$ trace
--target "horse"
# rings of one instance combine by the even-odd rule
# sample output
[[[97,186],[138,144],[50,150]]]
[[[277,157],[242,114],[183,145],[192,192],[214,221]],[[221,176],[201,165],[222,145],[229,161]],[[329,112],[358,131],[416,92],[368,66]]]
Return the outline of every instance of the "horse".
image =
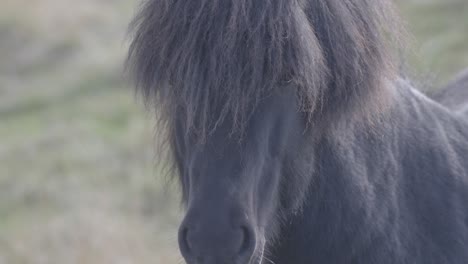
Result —
[[[185,214],[178,232],[179,249],[187,264],[308,264],[312,263],[363,264],[459,264],[468,262],[468,119],[419,92],[397,72],[395,51],[403,42],[399,20],[390,0],[146,0],[131,26],[132,38],[129,50],[127,65],[134,78],[136,88],[150,108],[156,111],[155,120],[159,135],[170,154],[170,166],[179,186]],[[467,102],[466,89],[458,89],[458,100]]]
[[[454,112],[464,115],[468,117],[468,104],[466,98],[468,98],[468,68],[461,72],[452,80],[444,87],[431,96],[435,100],[450,109]]]

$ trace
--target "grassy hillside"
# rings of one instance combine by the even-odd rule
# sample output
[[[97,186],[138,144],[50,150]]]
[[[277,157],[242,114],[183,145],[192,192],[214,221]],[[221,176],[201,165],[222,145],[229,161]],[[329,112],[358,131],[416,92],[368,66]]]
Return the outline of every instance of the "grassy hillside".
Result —
[[[145,113],[122,76],[122,63],[126,51],[125,28],[137,6],[137,0],[10,0],[0,2],[0,260],[0,264],[53,263],[179,263],[175,230],[180,215],[174,189],[165,190],[159,168],[154,167],[154,141],[152,116]],[[422,0],[404,1],[399,2],[414,38],[410,61],[417,71],[430,78],[436,86],[445,82],[460,69],[468,66],[468,2],[464,0]]]

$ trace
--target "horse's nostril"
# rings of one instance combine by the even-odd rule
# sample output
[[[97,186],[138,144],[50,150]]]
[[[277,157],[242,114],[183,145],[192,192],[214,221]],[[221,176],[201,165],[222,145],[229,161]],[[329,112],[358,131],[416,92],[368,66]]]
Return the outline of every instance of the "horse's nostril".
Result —
[[[254,253],[256,245],[256,238],[252,228],[249,224],[239,223],[232,225],[231,221],[223,221],[213,222],[205,220],[203,221],[192,218],[187,218],[180,227],[178,236],[180,251],[188,263],[208,264],[209,263],[247,263],[251,258]]]
[[[255,248],[255,238],[253,230],[249,227],[245,225],[246,226],[241,226],[242,236],[242,243],[239,251],[239,255],[242,256],[249,256],[254,253],[253,252]]]
[[[188,231],[189,233],[188,227],[182,227],[179,232],[179,244],[181,251],[182,254],[185,255],[189,255],[191,250],[191,246],[188,239]]]

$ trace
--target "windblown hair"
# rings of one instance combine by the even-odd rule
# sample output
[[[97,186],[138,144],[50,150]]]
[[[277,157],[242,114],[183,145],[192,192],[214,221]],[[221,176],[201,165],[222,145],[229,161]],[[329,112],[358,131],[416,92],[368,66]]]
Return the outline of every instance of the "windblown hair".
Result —
[[[128,64],[135,77],[137,85],[147,102],[156,104],[162,122],[172,128],[176,120],[182,119],[185,128],[202,140],[222,121],[228,119],[233,123],[232,132],[241,134],[248,119],[258,102],[269,95],[274,89],[296,89],[300,104],[300,111],[304,111],[310,121],[332,112],[344,112],[364,104],[380,93],[382,82],[391,72],[388,40],[394,24],[391,5],[387,0],[147,0],[132,25],[133,39],[129,53]]]

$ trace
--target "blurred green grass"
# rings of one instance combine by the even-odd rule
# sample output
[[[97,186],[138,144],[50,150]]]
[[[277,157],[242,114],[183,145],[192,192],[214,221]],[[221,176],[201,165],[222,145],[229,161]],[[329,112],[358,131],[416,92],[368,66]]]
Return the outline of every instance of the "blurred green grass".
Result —
[[[122,75],[122,63],[126,52],[125,31],[137,5],[136,1],[112,0],[83,0],[78,2],[69,0],[16,0],[0,4],[0,138],[0,263],[175,263],[178,259],[174,229],[179,218],[175,196],[164,189],[159,171],[153,164],[153,122],[138,104]]]
[[[129,85],[122,76],[122,66],[126,51],[125,30],[137,6],[137,0],[8,0],[0,3],[0,133],[0,263],[175,263],[180,260],[177,249],[176,229],[179,217],[177,197],[173,189],[165,190],[160,171],[154,164],[154,141],[152,116],[146,113],[134,97]],[[468,66],[468,2],[464,0],[401,0],[399,3],[414,39],[409,61],[418,74],[427,76],[435,88],[442,85],[459,70]]]
[[[464,0],[398,0],[399,6],[401,10],[405,21],[404,24],[410,35],[409,42],[411,47],[408,59],[417,77],[425,80],[425,84],[430,88],[435,89],[445,84],[456,74],[463,69],[468,67],[468,1]]]

